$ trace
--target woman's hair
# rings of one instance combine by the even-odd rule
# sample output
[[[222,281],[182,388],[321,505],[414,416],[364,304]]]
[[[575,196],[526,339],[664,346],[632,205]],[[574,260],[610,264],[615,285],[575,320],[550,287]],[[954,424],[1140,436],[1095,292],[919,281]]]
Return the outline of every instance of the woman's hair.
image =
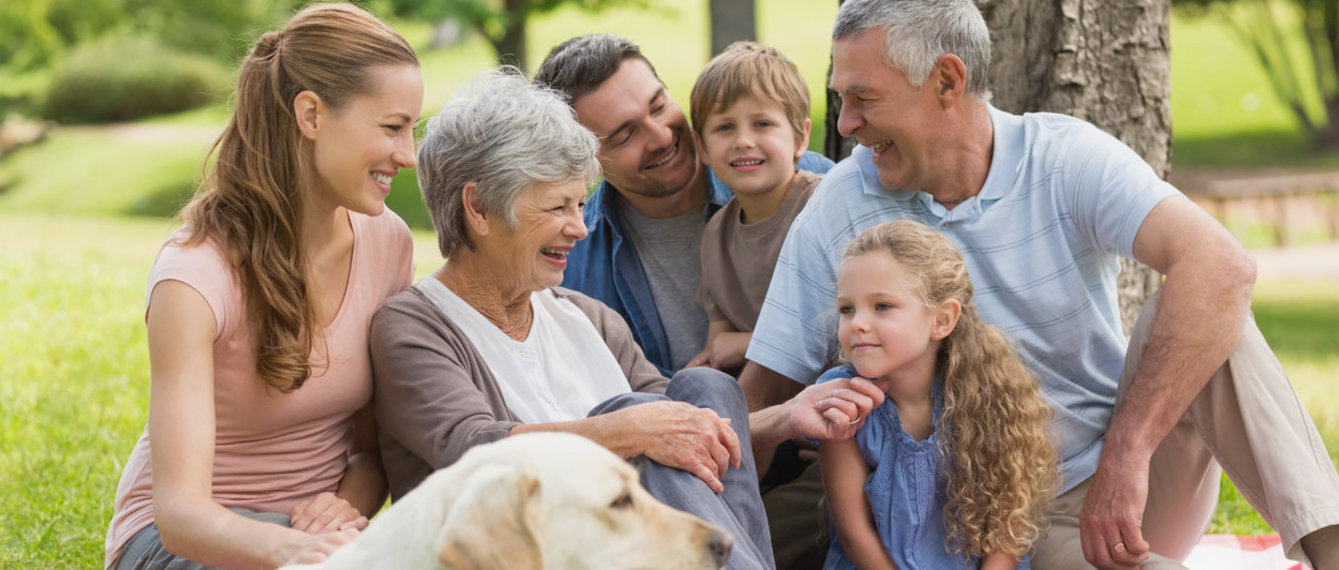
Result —
[[[303,198],[311,175],[302,136],[295,120],[293,104],[298,93],[311,90],[327,105],[337,109],[354,98],[374,92],[378,87],[369,75],[378,66],[419,64],[413,50],[401,36],[368,12],[348,4],[311,5],[294,16],[282,30],[264,33],[240,66],[233,116],[211,150],[218,158],[194,198],[181,213],[191,231],[183,246],[214,240],[238,273],[255,345],[257,374],[267,385],[286,393],[298,389],[312,374],[312,348],[322,336],[308,282],[306,255],[302,248]]]
[[[946,237],[918,222],[900,220],[868,229],[848,245],[843,260],[875,251],[890,253],[907,272],[919,279],[918,292],[928,307],[937,307],[948,299],[956,299],[963,307],[956,327],[940,344],[936,367],[944,386],[944,410],[937,429],[947,484],[947,501],[943,512],[949,548],[977,556],[1000,551],[1021,558],[1041,534],[1045,512],[1058,483],[1057,454],[1047,432],[1052,410],[1040,394],[1036,379],[1001,332],[980,320],[972,303],[973,289],[962,254]]]
[[[462,197],[463,188],[470,182],[477,183],[473,195],[476,207],[488,214],[499,216],[514,228],[516,199],[535,183],[559,183],[580,179],[591,185],[601,173],[597,158],[598,142],[593,134],[577,122],[561,93],[531,84],[517,68],[506,66],[480,73],[466,90],[454,96],[428,124],[417,153],[418,179],[423,198],[436,228],[440,253],[447,258],[461,245],[476,249],[469,235]]]
[[[966,93],[987,96],[989,89],[989,68],[991,60],[991,45],[989,29],[974,0],[848,0],[841,6],[835,19],[832,37],[834,41],[849,38],[871,29],[881,29],[885,33],[884,54],[885,63],[901,72],[912,86],[919,87],[928,79],[940,57],[953,53],[965,63],[967,77]]]
[[[810,117],[810,98],[808,88],[795,64],[777,49],[746,41],[734,42],[709,62],[701,71],[690,94],[690,103],[692,126],[700,137],[710,116],[724,112],[738,100],[751,95],[773,102],[781,108],[790,124],[797,144],[806,135],[805,123]]]

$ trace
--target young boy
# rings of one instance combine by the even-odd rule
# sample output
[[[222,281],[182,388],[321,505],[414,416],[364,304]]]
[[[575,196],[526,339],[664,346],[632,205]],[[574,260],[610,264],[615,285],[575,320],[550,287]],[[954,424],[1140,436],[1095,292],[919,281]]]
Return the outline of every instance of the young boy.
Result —
[[[807,149],[811,125],[809,92],[796,66],[778,50],[751,42],[736,42],[710,61],[699,74],[690,96],[691,118],[701,159],[736,195],[712,217],[702,238],[701,257],[702,277],[697,299],[710,320],[705,348],[688,365],[703,365],[735,373],[742,367],[746,350],[761,309],[782,244],[790,226],[821,180],[818,174],[797,170],[797,162]]]

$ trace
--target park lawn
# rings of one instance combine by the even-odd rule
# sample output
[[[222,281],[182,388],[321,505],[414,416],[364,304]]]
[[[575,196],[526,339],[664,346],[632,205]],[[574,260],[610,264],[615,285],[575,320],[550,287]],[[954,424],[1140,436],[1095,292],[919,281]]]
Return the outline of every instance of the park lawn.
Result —
[[[0,315],[0,427],[0,568],[97,567],[102,561],[102,545],[121,468],[146,422],[149,369],[143,322],[144,286],[156,249],[176,224],[164,219],[108,219],[0,214]],[[1339,284],[1314,282],[1262,282],[1257,289],[1255,309],[1262,329],[1278,352],[1333,451],[1339,449],[1339,396],[1330,387],[1339,367]],[[1271,532],[1228,485],[1211,531],[1250,534]],[[432,236],[416,233],[416,274],[423,277],[440,262]]]

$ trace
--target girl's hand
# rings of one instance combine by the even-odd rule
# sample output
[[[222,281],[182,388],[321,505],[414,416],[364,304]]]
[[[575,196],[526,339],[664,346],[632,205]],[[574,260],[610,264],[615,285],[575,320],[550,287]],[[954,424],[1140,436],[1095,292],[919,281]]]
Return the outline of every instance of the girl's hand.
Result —
[[[329,492],[324,492],[298,504],[290,513],[293,529],[316,535],[349,529],[361,530],[368,525],[368,519],[364,516],[349,502]]]

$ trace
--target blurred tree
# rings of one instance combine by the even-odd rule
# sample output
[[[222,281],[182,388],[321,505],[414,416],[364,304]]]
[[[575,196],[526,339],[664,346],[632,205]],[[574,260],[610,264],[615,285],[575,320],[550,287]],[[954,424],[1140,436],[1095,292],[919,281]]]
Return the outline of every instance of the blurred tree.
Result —
[[[1269,79],[1273,90],[1288,107],[1317,150],[1339,150],[1339,0],[1175,0],[1175,6],[1189,14],[1213,14],[1221,18],[1250,51]],[[1309,65],[1313,71],[1311,82],[1299,76],[1298,71]],[[1319,110],[1309,107],[1306,102],[1311,96],[1322,102]],[[1304,45],[1304,54],[1299,55],[1291,44],[1299,39]]]
[[[711,46],[711,53],[715,55],[720,53],[733,42],[746,40],[756,41],[757,36],[756,27],[755,0],[709,0]]]
[[[1145,159],[1164,178],[1168,172],[1171,140],[1169,34],[1170,0],[976,0],[986,19],[993,39],[990,75],[993,106],[1014,113],[1045,111],[1063,113],[1084,119],[1122,140]],[[1138,263],[1123,260],[1118,285],[1123,319],[1128,331],[1147,297],[1160,285],[1157,273]],[[852,142],[836,132],[841,100],[829,89],[826,152],[835,158],[847,155]]]
[[[115,34],[152,36],[165,47],[208,56],[221,61],[232,62],[242,56],[256,34],[281,20],[299,2],[268,0],[4,0],[0,5],[0,68],[24,70],[51,65],[73,46]]]
[[[477,31],[490,43],[500,64],[511,64],[523,70],[528,70],[526,32],[528,18],[533,15],[549,13],[563,6],[574,6],[585,11],[596,12],[618,5],[644,7],[649,6],[649,0],[380,0],[389,5],[394,15],[435,22],[451,19],[459,20],[465,27]]]

